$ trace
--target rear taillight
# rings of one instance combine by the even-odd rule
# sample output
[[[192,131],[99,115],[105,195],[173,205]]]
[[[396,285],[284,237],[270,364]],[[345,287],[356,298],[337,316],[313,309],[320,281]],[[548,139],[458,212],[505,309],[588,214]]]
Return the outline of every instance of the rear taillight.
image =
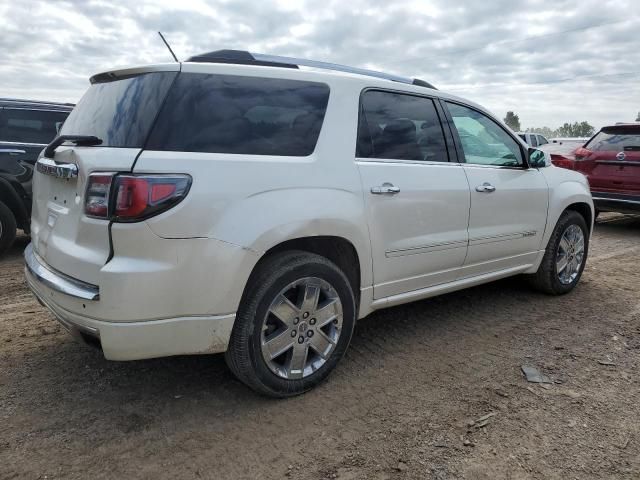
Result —
[[[85,197],[85,205],[84,210],[86,215],[90,217],[106,219],[109,214],[109,200],[113,174],[91,174],[88,179],[88,184]]]
[[[575,150],[574,154],[575,156],[575,160],[578,161],[584,160],[586,158],[592,153],[591,151],[583,147],[579,147],[579,148]]]
[[[191,176],[179,174],[173,175],[164,175],[158,174],[150,175],[117,175],[91,174],[89,178],[85,203],[85,213],[90,217],[110,219],[115,222],[134,222],[146,219],[170,209],[182,200],[188,193],[191,183]]]

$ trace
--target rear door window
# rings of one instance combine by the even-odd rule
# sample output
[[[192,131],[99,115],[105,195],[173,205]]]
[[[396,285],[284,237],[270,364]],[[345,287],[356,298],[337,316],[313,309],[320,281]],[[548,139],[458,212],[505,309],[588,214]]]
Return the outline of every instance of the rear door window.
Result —
[[[293,80],[224,75],[181,73],[173,86],[147,144],[149,150],[161,150],[237,154],[289,156],[308,156],[314,151],[324,119],[329,97],[329,88],[326,84]]]
[[[373,90],[362,93],[356,156],[360,158],[372,158],[425,161],[448,161],[448,157],[445,139],[441,123],[433,100],[423,97],[398,93]]]
[[[536,147],[538,146],[538,142],[537,137],[536,135],[530,135],[530,144],[532,147]]]
[[[53,140],[56,136],[58,129],[67,118],[68,112],[14,108],[5,108],[0,110],[0,141],[24,143],[47,144]]]

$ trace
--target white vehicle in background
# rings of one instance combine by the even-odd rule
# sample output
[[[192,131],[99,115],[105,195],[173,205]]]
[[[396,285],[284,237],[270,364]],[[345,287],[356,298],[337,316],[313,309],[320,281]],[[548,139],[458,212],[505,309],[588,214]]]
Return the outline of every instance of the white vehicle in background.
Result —
[[[590,137],[559,137],[555,138],[551,138],[548,143],[559,144],[571,144],[577,147],[584,145],[588,140],[589,142]]]
[[[322,381],[336,365],[349,345],[356,321],[374,311],[519,274],[528,274],[536,287],[550,294],[564,294],[576,287],[585,266],[595,210],[584,175],[552,166],[543,152],[526,146],[512,131],[479,105],[439,91],[423,81],[317,62],[228,50],[197,56],[185,62],[116,70],[92,76],[90,88],[69,116],[60,133],[36,163],[31,243],[25,252],[27,282],[37,297],[72,333],[100,347],[108,360],[127,360],[187,354],[226,352],[227,364],[240,380],[262,394],[281,397],[302,393]]]
[[[527,132],[517,132],[517,135],[528,145],[535,148],[542,145],[548,144],[549,142],[543,135],[535,133]]]

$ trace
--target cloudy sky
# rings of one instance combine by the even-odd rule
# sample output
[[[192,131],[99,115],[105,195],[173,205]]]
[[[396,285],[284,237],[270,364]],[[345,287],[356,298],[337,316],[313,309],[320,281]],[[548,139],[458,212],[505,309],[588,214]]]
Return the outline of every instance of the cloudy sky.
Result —
[[[155,32],[162,31],[181,60],[197,53],[226,48],[301,57],[370,68],[426,79],[439,88],[476,101],[502,117],[508,109],[517,111],[523,127],[540,126],[556,127],[567,121],[588,121],[596,127],[618,121],[633,121],[640,110],[640,0],[486,0],[482,1],[430,0],[328,0],[318,1],[264,0],[246,1],[234,0],[78,0],[72,1],[0,0],[0,18],[4,19],[0,34],[0,96],[76,102],[88,85],[89,75],[117,66],[172,60]]]

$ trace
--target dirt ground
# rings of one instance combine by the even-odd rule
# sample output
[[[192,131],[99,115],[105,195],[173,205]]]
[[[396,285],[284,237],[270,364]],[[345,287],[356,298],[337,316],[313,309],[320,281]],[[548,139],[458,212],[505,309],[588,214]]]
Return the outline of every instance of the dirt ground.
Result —
[[[221,356],[183,357],[123,363],[105,361],[99,351],[75,342],[29,294],[23,280],[21,253],[28,241],[23,236],[0,262],[0,478],[52,478],[369,479],[462,479],[535,478],[543,479],[640,478],[640,218],[606,215],[596,226],[587,268],[578,288],[568,296],[550,297],[533,292],[519,279],[512,279],[376,313],[359,324],[348,353],[329,380],[314,391],[293,399],[276,401],[256,396],[231,376]],[[536,366],[555,382],[544,387],[525,381],[520,366]]]

